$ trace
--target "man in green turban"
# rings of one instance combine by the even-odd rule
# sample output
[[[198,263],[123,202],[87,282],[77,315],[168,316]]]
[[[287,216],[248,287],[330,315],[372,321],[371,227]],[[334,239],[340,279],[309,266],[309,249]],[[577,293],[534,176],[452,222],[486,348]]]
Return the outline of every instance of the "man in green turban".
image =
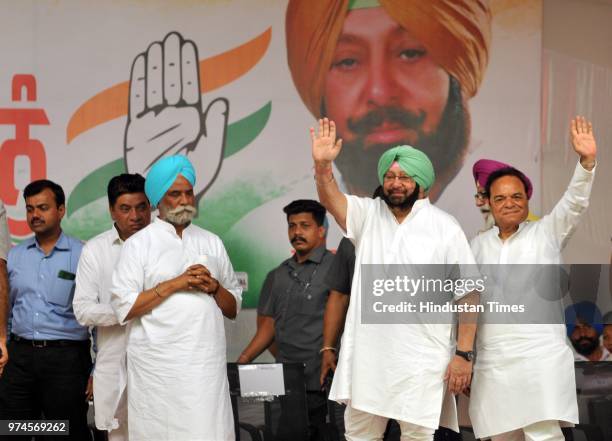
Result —
[[[329,399],[347,404],[345,423],[347,440],[381,440],[388,419],[398,420],[402,433],[402,439],[431,440],[436,429],[442,426],[458,431],[454,394],[458,394],[469,385],[472,371],[472,350],[476,327],[474,317],[467,321],[460,313],[456,343],[454,338],[452,313],[427,324],[407,324],[398,317],[389,315],[391,308],[407,302],[396,303],[400,289],[389,295],[376,291],[377,282],[386,288],[395,279],[386,273],[399,265],[409,268],[406,264],[445,265],[462,264],[460,278],[474,278],[477,274],[465,274],[465,263],[474,268],[474,259],[465,235],[455,219],[429,202],[428,194],[435,180],[434,168],[426,154],[412,147],[404,145],[389,149],[380,158],[378,164],[378,178],[383,188],[383,197],[374,199],[343,194],[335,181],[331,165],[342,149],[342,140],[336,140],[336,124],[325,119],[319,121],[319,130],[311,129],[312,149],[316,183],[320,201],[334,217],[356,248],[356,263],[341,349]],[[448,300],[470,308],[477,299],[472,293],[455,292]],[[377,273],[375,264],[384,264],[385,270]]]
[[[425,191],[429,191],[435,180],[435,175],[433,166],[427,155],[417,149],[407,145],[402,145],[387,150],[380,158],[378,163],[377,174],[381,185],[384,185],[385,176],[390,169],[400,170],[407,176],[413,179],[417,185]]]

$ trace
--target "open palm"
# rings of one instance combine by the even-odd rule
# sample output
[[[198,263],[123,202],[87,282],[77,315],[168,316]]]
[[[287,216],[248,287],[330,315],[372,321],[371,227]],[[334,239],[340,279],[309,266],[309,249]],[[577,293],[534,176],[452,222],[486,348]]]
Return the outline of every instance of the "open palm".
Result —
[[[572,138],[573,149],[583,158],[595,159],[597,150],[596,143],[593,133],[592,123],[583,117],[578,116],[571,121],[571,126],[570,130]]]
[[[133,62],[130,83],[128,120],[125,131],[124,156],[128,172],[146,174],[154,163],[163,156],[179,154],[186,155],[198,169],[199,178],[194,190],[198,200],[215,180],[222,164],[228,120],[229,102],[224,98],[218,98],[205,105],[202,101],[200,89],[200,76],[197,49],[193,41],[185,40],[179,33],[171,32],[162,41],[152,42],[146,51],[138,55]]]
[[[327,118],[319,119],[319,127],[317,132],[313,127],[310,130],[312,145],[312,154],[315,162],[331,162],[337,157],[341,149],[342,143],[342,139],[336,140],[336,128],[335,123]]]

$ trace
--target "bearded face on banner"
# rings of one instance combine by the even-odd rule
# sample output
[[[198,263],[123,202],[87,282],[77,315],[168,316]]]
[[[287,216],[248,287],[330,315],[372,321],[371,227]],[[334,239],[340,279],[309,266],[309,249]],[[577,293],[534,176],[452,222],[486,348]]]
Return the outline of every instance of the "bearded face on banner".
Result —
[[[306,0],[290,0],[286,17],[286,27],[288,62],[295,85],[304,103],[316,118],[325,116],[335,121],[344,144],[336,163],[349,193],[367,196],[377,185],[376,164],[381,154],[389,148],[401,144],[411,145],[425,151],[434,164],[437,181],[429,195],[435,201],[462,166],[470,136],[470,118],[466,102],[478,92],[488,60],[491,28],[491,13],[485,0],[338,0],[327,2],[313,2]]]

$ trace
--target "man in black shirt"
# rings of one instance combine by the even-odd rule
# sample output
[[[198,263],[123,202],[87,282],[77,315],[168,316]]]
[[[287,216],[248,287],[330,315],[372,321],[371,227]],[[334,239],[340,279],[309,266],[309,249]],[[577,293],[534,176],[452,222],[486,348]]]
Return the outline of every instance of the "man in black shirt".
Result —
[[[312,437],[316,438],[325,420],[327,412],[327,399],[319,384],[321,359],[323,316],[329,290],[324,280],[334,255],[325,248],[325,233],[324,222],[326,210],[319,202],[312,200],[297,200],[284,207],[288,223],[288,237],[296,253],[268,274],[262,288],[258,310],[261,317],[260,324],[254,337],[238,359],[238,363],[248,363],[260,355],[274,340],[279,348],[275,358],[279,362],[303,362],[306,366],[305,370],[308,410]]]

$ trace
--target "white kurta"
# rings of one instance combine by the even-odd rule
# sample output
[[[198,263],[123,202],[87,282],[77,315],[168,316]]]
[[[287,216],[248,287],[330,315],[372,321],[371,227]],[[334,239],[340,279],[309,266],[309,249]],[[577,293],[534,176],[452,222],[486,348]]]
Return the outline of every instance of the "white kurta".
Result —
[[[477,439],[518,429],[539,421],[554,420],[574,424],[578,422],[578,417],[573,354],[566,338],[566,327],[562,324],[489,324],[479,327],[477,335],[477,357],[472,385],[470,403],[470,416]],[[561,252],[577,225],[588,204],[594,173],[585,170],[578,163],[567,191],[551,212],[538,221],[522,223],[515,234],[502,243],[498,235],[500,230],[496,227],[473,238],[472,247],[478,264],[561,264]],[[525,280],[526,288],[530,288],[531,280]]]
[[[81,325],[96,327],[97,352],[94,373],[94,399],[96,427],[101,430],[111,431],[119,428],[119,419],[125,419],[127,415],[118,415],[118,405],[125,390],[126,362],[125,358],[127,337],[126,328],[120,324],[111,305],[111,287],[113,270],[118,260],[123,243],[114,227],[90,240],[85,244],[79,262],[76,277],[76,287],[73,302],[74,314]]]
[[[148,313],[131,321],[127,346],[129,435],[131,441],[157,441],[234,440],[234,429],[226,367],[226,345],[223,316],[213,297],[203,293],[181,292],[172,295]],[[238,308],[241,304],[241,290],[222,242],[216,235],[191,224],[178,236],[172,225],[157,218],[151,224],[128,239],[124,244],[119,262],[113,275],[112,302],[119,319],[123,322],[140,292],[180,275],[192,264],[203,263],[220,283],[235,296]]]
[[[361,324],[361,264],[475,264],[467,239],[456,220],[448,214],[430,204],[428,199],[418,200],[407,218],[400,225],[384,201],[348,196],[347,235],[356,245],[356,262],[351,291],[351,300],[346,320],[339,359],[329,399],[349,403],[354,409],[435,429],[441,424],[458,431],[455,402],[451,394],[447,393],[443,377],[454,350],[453,324]],[[443,403],[446,410],[441,418]]]

